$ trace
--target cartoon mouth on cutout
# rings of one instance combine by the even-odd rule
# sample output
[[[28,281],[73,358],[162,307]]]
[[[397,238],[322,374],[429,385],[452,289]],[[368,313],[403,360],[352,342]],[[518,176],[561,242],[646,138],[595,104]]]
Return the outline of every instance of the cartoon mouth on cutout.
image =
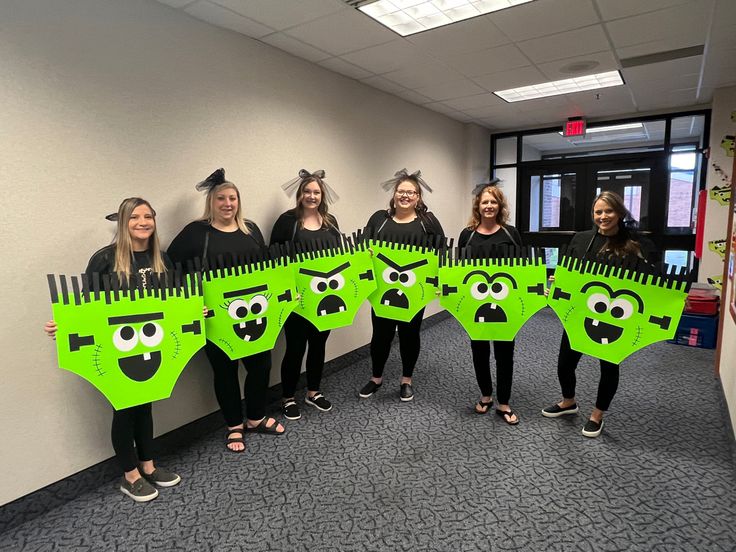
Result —
[[[336,295],[330,295],[323,298],[320,302],[317,308],[317,316],[324,316],[332,314],[344,312],[346,309],[346,305],[340,297]]]
[[[589,338],[597,343],[606,345],[612,343],[621,337],[623,332],[623,328],[600,321],[589,318],[585,318],[584,325],[585,330]]]
[[[118,365],[124,375],[133,380],[138,382],[142,382],[152,378],[160,366],[161,362],[161,353],[158,351],[153,351],[118,359]]]
[[[241,322],[233,325],[233,329],[237,336],[244,341],[249,342],[254,341],[262,337],[266,330],[267,323],[267,319],[261,317],[253,320]]]
[[[385,292],[381,299],[381,304],[387,306],[399,308],[408,309],[409,305],[408,299],[404,293],[400,290],[396,289],[390,289]]]
[[[507,321],[507,317],[504,310],[496,303],[485,303],[475,312],[475,322],[486,323],[502,323]]]

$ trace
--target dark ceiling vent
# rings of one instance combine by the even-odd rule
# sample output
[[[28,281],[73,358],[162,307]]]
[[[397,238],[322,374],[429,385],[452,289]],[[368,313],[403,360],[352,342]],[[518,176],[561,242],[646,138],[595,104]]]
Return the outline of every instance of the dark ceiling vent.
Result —
[[[673,50],[629,58],[620,60],[622,68],[628,68],[646,65],[701,55],[702,55],[704,50],[704,45],[700,45],[691,47]]]
[[[364,5],[366,5],[374,2],[377,0],[343,0],[346,4],[354,8],[358,8]]]

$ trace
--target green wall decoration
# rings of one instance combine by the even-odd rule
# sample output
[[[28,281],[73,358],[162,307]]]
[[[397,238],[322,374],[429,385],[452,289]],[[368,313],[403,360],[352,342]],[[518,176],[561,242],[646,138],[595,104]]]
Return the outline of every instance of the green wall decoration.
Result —
[[[689,285],[682,274],[667,273],[641,261],[632,263],[613,260],[604,261],[578,258],[561,254],[555,273],[555,278],[549,292],[549,304],[560,319],[574,350],[617,364],[631,354],[652,343],[673,338],[683,310]]]
[[[87,275],[71,277],[48,275],[54,320],[58,328],[56,339],[59,366],[86,379],[106,397],[115,409],[119,410],[169,397],[180,374],[194,353],[205,344],[201,276],[195,275],[182,277],[181,273],[172,271],[162,275],[148,276],[153,281],[145,288],[138,276],[130,281],[121,281],[114,275],[101,277],[95,273],[89,282]]]
[[[438,250],[430,244],[410,243],[399,243],[387,241],[371,240],[370,245],[377,288],[368,298],[377,316],[404,322],[408,322],[423,308],[436,298],[438,289]]]
[[[718,240],[712,240],[708,241],[708,246],[709,250],[721,257],[723,259],[725,259],[725,253],[727,241],[726,239],[720,239]]]
[[[278,256],[254,262],[243,261],[235,266],[205,270],[203,277],[204,300],[209,312],[205,322],[207,339],[226,353],[232,361],[272,349],[286,319],[297,304],[294,277],[288,261],[285,257]]]
[[[545,295],[546,279],[546,268],[538,251],[522,248],[503,247],[489,253],[488,258],[462,258],[458,251],[454,259],[448,254],[441,256],[439,269],[440,291],[440,304],[459,321],[472,340],[487,340],[512,341],[519,330],[534,314],[548,304]]]
[[[371,257],[366,245],[362,243],[355,246],[352,240],[345,239],[341,245],[323,248],[306,245],[298,247],[292,266],[299,300],[294,312],[308,320],[320,330],[324,331],[351,325],[361,305],[376,288],[376,284]]]

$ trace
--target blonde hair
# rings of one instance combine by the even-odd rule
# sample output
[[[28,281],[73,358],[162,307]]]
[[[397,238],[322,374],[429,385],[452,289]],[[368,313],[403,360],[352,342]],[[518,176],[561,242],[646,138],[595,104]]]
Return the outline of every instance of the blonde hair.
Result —
[[[481,199],[484,193],[489,192],[497,202],[499,207],[496,217],[496,221],[500,226],[505,226],[508,220],[509,215],[508,206],[505,196],[501,190],[495,185],[486,186],[474,197],[471,212],[471,217],[467,224],[467,229],[474,230],[479,226],[481,221],[480,206]]]
[[[241,205],[241,199],[239,191],[236,185],[228,181],[222,183],[211,187],[206,196],[205,210],[201,219],[211,225],[215,219],[214,212],[214,201],[218,192],[228,189],[233,189],[236,193],[238,201],[237,209],[235,215],[235,220],[238,227],[244,234],[249,235],[250,231],[247,227],[242,216]]]
[[[119,206],[117,220],[117,229],[113,242],[115,249],[114,271],[121,277],[129,278],[132,274],[132,269],[134,258],[132,241],[129,230],[129,224],[133,211],[141,205],[147,206],[154,218],[154,227],[152,235],[148,238],[148,248],[151,257],[152,269],[155,273],[164,273],[166,269],[161,252],[155,221],[156,213],[148,201],[138,197],[132,197],[124,200]]]

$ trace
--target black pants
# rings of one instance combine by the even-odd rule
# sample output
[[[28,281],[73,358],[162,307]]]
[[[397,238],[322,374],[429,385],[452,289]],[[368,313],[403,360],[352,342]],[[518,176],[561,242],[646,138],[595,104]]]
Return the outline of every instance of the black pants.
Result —
[[[373,332],[370,345],[370,349],[372,364],[372,375],[376,378],[382,378],[385,365],[390,353],[391,344],[398,328],[400,351],[400,355],[402,362],[402,375],[407,378],[411,378],[419,355],[420,347],[420,331],[423,318],[424,309],[422,309],[408,322],[401,322],[380,317],[378,317],[372,309],[371,314]]]
[[[238,364],[242,361],[246,371],[246,376],[244,384],[244,391],[247,418],[251,420],[260,420],[265,416],[271,363],[271,352],[267,351],[243,358],[239,360],[232,360],[217,346],[207,341],[204,348],[213,370],[214,376],[214,385],[216,397],[228,427],[233,427],[243,423],[243,414],[238,372]]]
[[[306,370],[308,391],[319,391],[325,359],[325,347],[330,331],[321,332],[310,322],[298,314],[292,313],[287,319],[284,325],[284,329],[286,341],[286,350],[281,366],[281,374],[283,397],[288,398],[294,397],[300,374],[305,351],[307,351]]]
[[[512,384],[513,370],[514,341],[493,341],[494,356],[496,364],[497,391],[496,396],[499,404],[509,404]],[[493,383],[491,375],[490,356],[490,341],[471,341],[471,349],[476,377],[482,396],[492,396],[493,388]]]
[[[124,472],[128,472],[139,467],[139,462],[153,460],[153,430],[152,407],[151,402],[141,405],[114,411],[111,430],[111,438],[117,461]]]
[[[567,334],[563,331],[558,360],[558,376],[563,398],[571,399],[575,397],[576,381],[575,371],[583,353],[572,350]],[[595,407],[602,411],[607,411],[617,390],[619,379],[619,365],[602,360],[600,364],[601,374]]]

